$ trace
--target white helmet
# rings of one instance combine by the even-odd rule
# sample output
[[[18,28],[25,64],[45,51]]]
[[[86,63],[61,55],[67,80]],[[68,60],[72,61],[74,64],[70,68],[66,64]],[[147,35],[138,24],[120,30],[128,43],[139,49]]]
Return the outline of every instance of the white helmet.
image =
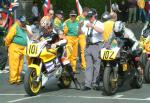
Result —
[[[46,27],[51,25],[50,18],[49,16],[44,16],[40,21],[40,26],[42,27]]]
[[[113,3],[111,6],[111,7],[114,12],[118,12],[119,11],[119,7],[117,3]]]
[[[106,12],[103,13],[101,17],[101,20],[104,22],[110,19],[111,19],[111,17],[110,13],[106,11]]]
[[[114,25],[113,30],[116,36],[121,36],[123,34],[125,27],[124,23],[121,21],[116,21]]]

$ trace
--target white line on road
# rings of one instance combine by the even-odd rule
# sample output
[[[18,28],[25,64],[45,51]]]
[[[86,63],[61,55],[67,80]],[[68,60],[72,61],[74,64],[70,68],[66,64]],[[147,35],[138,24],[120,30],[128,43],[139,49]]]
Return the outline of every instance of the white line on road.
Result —
[[[150,100],[150,97],[144,99],[149,100]]]
[[[27,94],[0,94],[0,96],[23,96],[21,95],[25,96]]]
[[[13,103],[25,100],[27,100],[39,97],[42,95],[37,95],[39,96],[35,96],[23,98],[14,100],[8,101],[8,103]]]
[[[118,98],[114,97],[97,97],[83,96],[66,96],[60,95],[56,95],[56,97],[70,98],[76,98],[89,99],[99,99],[112,100],[124,100],[137,101],[150,101],[150,99],[146,98],[145,99],[137,98],[119,98],[119,95]],[[45,96],[49,96],[47,95],[42,95]],[[48,95],[51,96],[55,96],[53,95]]]
[[[119,98],[125,95],[115,95],[117,96],[113,96],[113,98]]]

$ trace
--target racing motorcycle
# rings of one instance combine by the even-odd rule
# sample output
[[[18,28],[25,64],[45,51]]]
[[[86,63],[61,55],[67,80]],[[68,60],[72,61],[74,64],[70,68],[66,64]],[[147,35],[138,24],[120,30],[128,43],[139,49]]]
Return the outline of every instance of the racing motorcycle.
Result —
[[[140,45],[143,50],[143,54],[142,52],[141,57],[140,59],[142,63],[144,70],[144,78],[146,83],[150,83],[150,37],[148,36],[141,36],[140,39]]]
[[[104,47],[100,52],[100,57],[102,61],[102,63],[104,67],[103,80],[104,90],[107,95],[111,95],[115,94],[120,86],[122,86],[125,81],[130,78],[130,86],[134,88],[141,88],[143,83],[143,69],[139,61],[139,56],[141,52],[142,51],[136,51],[133,53],[131,53],[129,48],[131,48],[133,44],[133,43],[130,42],[132,41],[126,38],[122,38],[121,42],[122,40],[121,46],[116,45],[112,45],[109,47]]]
[[[72,66],[71,68],[70,62],[66,57],[65,46],[61,47],[52,48],[53,38],[49,37],[39,41],[37,40],[30,40],[26,49],[26,53],[29,58],[30,58],[27,72],[25,73],[24,82],[24,86],[25,90],[28,95],[33,96],[37,95],[40,91],[42,87],[44,87],[48,80],[53,77],[58,78],[58,86],[61,88],[69,88],[71,84],[72,80],[74,83],[76,88],[79,89],[80,89],[80,85],[77,79],[74,75],[72,71]],[[58,52],[59,50],[59,54]]]

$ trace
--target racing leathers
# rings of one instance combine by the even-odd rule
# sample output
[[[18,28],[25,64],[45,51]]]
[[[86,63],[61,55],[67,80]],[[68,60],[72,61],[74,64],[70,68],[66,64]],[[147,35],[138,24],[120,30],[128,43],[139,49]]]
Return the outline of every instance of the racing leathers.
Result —
[[[109,39],[108,44],[111,44],[113,40],[116,40],[119,47],[121,43],[119,42],[121,42],[121,38],[127,38],[131,40],[131,42],[132,40],[134,44],[133,45],[131,49],[132,51],[136,50],[139,44],[139,43],[136,38],[134,34],[130,29],[125,27],[124,31],[121,35],[120,33],[120,36],[116,36],[115,33],[116,32],[112,32]]]

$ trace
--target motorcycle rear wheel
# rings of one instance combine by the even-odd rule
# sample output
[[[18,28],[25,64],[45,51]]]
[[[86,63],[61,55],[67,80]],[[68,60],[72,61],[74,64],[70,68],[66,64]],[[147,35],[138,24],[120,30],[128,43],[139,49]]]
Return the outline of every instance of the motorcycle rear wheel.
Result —
[[[65,66],[62,73],[61,77],[59,79],[59,83],[57,84],[59,88],[64,89],[65,88],[69,88],[71,84],[72,80],[71,76],[69,75],[69,71],[67,70],[73,69],[69,67],[71,66]]]
[[[137,68],[141,68],[139,69],[137,69],[135,73],[135,75],[131,81],[130,82],[130,86],[133,88],[137,88],[138,89],[142,87],[144,79],[144,75],[143,74],[144,70],[143,70],[142,66],[138,65],[140,66]]]
[[[146,66],[144,72],[144,76],[146,83],[150,83],[150,61],[147,61]]]
[[[24,87],[27,94],[31,96],[34,96],[38,94],[40,90],[42,85],[42,81],[40,80],[39,82],[35,81],[37,80],[36,69],[33,68],[29,68],[25,75],[24,82]]]
[[[143,67],[145,68],[146,67],[147,55],[148,54],[145,53],[141,54],[140,58],[140,62],[141,62]]]

